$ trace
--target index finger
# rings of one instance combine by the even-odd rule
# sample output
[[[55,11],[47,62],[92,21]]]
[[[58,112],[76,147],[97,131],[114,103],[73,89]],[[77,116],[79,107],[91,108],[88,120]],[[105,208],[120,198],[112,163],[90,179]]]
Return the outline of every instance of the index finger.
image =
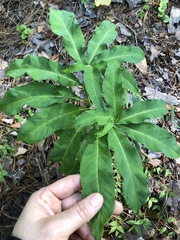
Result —
[[[61,179],[46,187],[46,190],[49,191],[59,199],[62,200],[70,196],[74,193],[81,190],[80,174],[76,174],[75,175],[71,175]]]

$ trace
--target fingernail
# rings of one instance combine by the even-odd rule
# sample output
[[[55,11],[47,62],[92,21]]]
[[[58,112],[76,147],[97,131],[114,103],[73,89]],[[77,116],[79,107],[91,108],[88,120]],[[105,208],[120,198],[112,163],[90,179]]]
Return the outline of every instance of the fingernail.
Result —
[[[92,195],[90,199],[90,204],[95,208],[100,207],[98,206],[102,206],[103,202],[103,197],[98,193],[96,193]]]

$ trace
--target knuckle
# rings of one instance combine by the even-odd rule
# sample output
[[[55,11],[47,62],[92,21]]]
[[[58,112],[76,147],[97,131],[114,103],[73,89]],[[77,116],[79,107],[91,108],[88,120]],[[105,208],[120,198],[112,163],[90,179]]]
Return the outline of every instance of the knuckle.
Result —
[[[88,216],[88,212],[89,212],[86,206],[81,204],[82,203],[77,203],[76,205],[76,209],[78,214],[82,220],[86,219]]]

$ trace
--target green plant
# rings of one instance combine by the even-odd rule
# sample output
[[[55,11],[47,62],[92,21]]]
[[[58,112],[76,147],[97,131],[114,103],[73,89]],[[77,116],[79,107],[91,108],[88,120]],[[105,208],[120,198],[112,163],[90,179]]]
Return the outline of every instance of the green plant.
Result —
[[[5,182],[5,177],[10,175],[8,173],[7,171],[3,169],[3,165],[1,163],[0,166],[0,182]]]
[[[129,92],[136,96],[140,96],[138,88],[135,80],[129,71],[120,65],[124,62],[139,63],[144,57],[143,51],[139,48],[134,46],[111,46],[106,48],[107,44],[111,44],[117,36],[116,26],[108,21],[103,21],[96,29],[86,48],[83,34],[73,13],[50,9],[50,24],[53,32],[63,38],[64,47],[69,55],[74,59],[74,63],[67,68],[58,63],[43,57],[31,56],[14,61],[7,71],[7,75],[17,78],[27,73],[34,81],[26,85],[10,89],[0,103],[0,109],[7,114],[15,114],[21,111],[25,103],[31,107],[40,109],[21,126],[17,139],[31,143],[35,143],[43,140],[53,133],[60,137],[49,157],[52,161],[61,162],[60,170],[65,173],[72,174],[80,171],[83,197],[95,192],[100,192],[104,198],[104,204],[100,211],[91,221],[92,231],[97,240],[101,239],[103,232],[104,225],[109,219],[114,209],[115,191],[112,166],[112,154],[116,169],[123,179],[122,193],[127,204],[133,211],[137,213],[142,204],[146,202],[148,195],[148,187],[147,178],[143,170],[141,158],[136,148],[136,142],[140,142],[153,151],[161,151],[170,158],[180,157],[180,150],[174,137],[167,131],[151,123],[146,119],[160,117],[167,113],[165,101],[159,100],[142,100],[133,104],[127,101],[127,96]],[[74,93],[74,86],[84,87],[85,97],[81,98]],[[84,80],[82,84],[73,73],[80,71],[84,72]],[[56,85],[43,81],[50,78]],[[83,101],[84,108],[78,105]]]
[[[3,160],[7,160],[7,155],[13,156],[13,154],[15,150],[11,145],[9,145],[7,140],[5,138],[2,143],[1,145],[0,143],[0,157],[1,155]]]
[[[158,17],[164,18],[163,19],[166,24],[167,23],[169,22],[169,16],[165,14],[165,12],[167,8],[168,0],[160,0],[160,3],[158,9],[159,14],[158,12]]]
[[[151,222],[147,217],[146,219],[143,215],[142,218],[138,217],[134,220],[129,220],[126,222],[128,225],[132,225],[131,226],[128,231],[131,232],[129,231],[135,230],[137,233],[142,234],[142,225],[147,232],[149,228],[152,224]]]
[[[14,117],[20,124],[24,119],[23,117],[18,114],[15,114]]]
[[[143,0],[144,4],[139,14],[139,15],[142,19],[145,15],[146,11],[148,11],[150,8],[149,4],[149,0]]]
[[[115,233],[115,236],[118,237],[122,237],[125,231],[123,227],[123,225],[122,221],[123,221],[121,217],[117,216],[116,216],[114,220],[109,223],[109,225],[111,229],[109,232],[109,234],[114,233]]]
[[[0,182],[5,182],[5,177],[10,175],[8,173],[7,171],[3,169],[4,161],[8,160],[8,156],[13,156],[15,149],[10,145],[9,145],[7,140],[5,138],[3,141],[2,139],[2,144],[0,144],[0,161],[1,159],[0,168]]]
[[[26,43],[29,35],[30,34],[32,30],[25,25],[26,24],[22,24],[16,28],[17,30],[21,35],[22,43]]]

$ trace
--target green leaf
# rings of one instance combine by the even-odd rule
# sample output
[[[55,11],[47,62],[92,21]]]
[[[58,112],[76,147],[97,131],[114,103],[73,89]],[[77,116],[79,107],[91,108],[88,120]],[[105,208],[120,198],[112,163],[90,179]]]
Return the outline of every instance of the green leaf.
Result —
[[[44,80],[51,79],[60,84],[64,86],[72,86],[79,85],[78,81],[73,74],[67,74],[62,71],[66,68],[56,62],[55,62],[44,57],[38,57],[33,55],[29,55],[24,59],[20,59],[13,61],[6,73],[7,75],[12,77],[14,78],[18,78],[25,74],[26,73],[32,78],[35,80],[40,81]]]
[[[105,125],[103,129],[98,131],[96,135],[97,137],[101,137],[105,135],[111,130],[114,125],[114,121],[113,120],[109,120],[107,124]]]
[[[85,88],[87,92],[88,93],[91,100],[92,101],[96,108],[103,108],[102,93],[102,81],[101,74],[97,68],[94,68],[89,65],[85,68],[84,77]]]
[[[115,197],[114,181],[113,177],[112,166],[112,162],[110,152],[107,145],[106,138],[95,138],[97,139],[92,138],[92,142],[87,145],[87,147],[84,152],[81,163],[80,168],[81,181],[82,185],[82,191],[83,197],[85,197],[92,193],[98,192],[101,193],[104,199],[104,203],[102,208],[97,214],[91,221],[91,223],[93,234],[96,240],[101,240],[102,235],[104,230],[104,226],[111,216],[114,209]],[[86,173],[88,169],[88,174]]]
[[[20,33],[24,31],[27,27],[25,24],[21,24],[20,26],[17,26],[16,30]]]
[[[167,15],[165,15],[163,16],[164,20],[162,20],[166,23],[168,23],[170,19],[171,18]]]
[[[72,73],[76,72],[85,71],[83,70],[87,67],[86,66],[83,62],[76,62],[74,63],[68,68],[63,71],[66,73]]]
[[[116,28],[115,24],[112,23],[106,20],[105,20],[97,27],[91,39],[88,44],[88,53],[87,60],[88,64],[90,64],[96,55],[97,55],[106,49],[106,44],[109,44],[113,42],[117,35],[117,33],[115,29]]]
[[[53,32],[58,35],[63,37],[63,40],[65,48],[69,55],[72,57],[77,61],[83,61],[83,57],[82,59],[85,43],[85,41],[81,30],[76,19],[74,14],[72,12],[68,12],[64,10],[56,10],[50,9],[50,24]]]
[[[62,101],[66,101],[65,100],[62,95],[60,95],[58,90],[57,87],[52,84],[44,83],[34,82],[26,85],[10,89],[11,90],[7,91],[4,97],[0,102],[0,109],[8,115],[15,114],[21,111],[22,107],[26,104],[34,108],[43,108],[53,104],[54,103]]]
[[[61,162],[61,164],[60,169],[61,173],[68,173],[73,167],[75,163],[76,159],[76,155],[78,151],[80,148],[82,136],[82,130],[76,131],[73,129],[67,129],[69,130],[64,130],[60,137],[56,143],[54,148],[48,157],[51,161],[57,162]]]
[[[180,157],[180,147],[177,145],[176,140],[171,133],[153,124],[149,123],[143,123],[139,124],[134,124],[120,125],[119,128],[130,137],[136,141],[141,143],[145,145],[150,150],[164,153],[167,157],[172,158],[176,158]]]
[[[120,66],[121,72],[119,74],[119,78],[121,79],[122,83],[122,87],[125,89],[129,90],[135,94],[139,96],[140,95],[137,83],[135,79],[131,73],[126,69],[121,66],[121,68]]]
[[[117,129],[111,129],[108,135],[108,142],[109,146],[113,151],[114,149],[115,156],[114,154],[115,166],[116,168],[119,173],[123,178],[124,179],[123,184],[123,195],[129,207],[136,213],[137,213],[142,205],[146,202],[148,195],[148,185],[147,178],[144,172],[143,171],[142,165],[142,161],[137,151],[136,150],[129,141],[126,136]]]
[[[131,63],[135,63],[135,64],[143,60],[144,58],[144,52],[139,48],[132,45],[128,46],[118,45],[103,51],[98,55],[96,56],[92,62],[92,65],[98,63],[102,61],[108,62],[115,61],[118,63],[127,62]]]
[[[149,118],[156,118],[161,117],[167,113],[168,112],[166,108],[166,102],[162,100],[154,99],[156,100],[147,100],[136,103],[131,107],[122,112],[122,113],[117,123],[123,124],[132,123],[140,123]]]
[[[145,10],[149,10],[150,8],[150,6],[146,4],[143,6],[144,11]]]
[[[71,88],[69,88],[59,85],[60,86],[56,86],[56,88],[60,97],[61,95],[64,99],[65,100],[69,99],[73,100],[71,99],[77,100],[81,100],[81,98],[77,96],[74,92],[72,92]],[[61,102],[61,98],[60,101],[57,102]]]
[[[107,103],[113,110],[115,118],[118,115],[122,112],[124,104],[124,99],[123,95],[122,82],[120,76],[121,69],[119,68],[118,64],[117,64],[113,62],[110,62],[107,64],[107,68],[105,73],[105,77],[103,83],[103,87],[104,97]]]
[[[92,110],[86,111],[77,116],[75,120],[74,120],[70,126],[70,128],[73,128],[78,129],[83,127],[86,126],[86,127],[95,123],[98,123],[100,125],[106,125],[108,121],[112,119],[113,117],[112,113],[110,111],[102,109],[101,110],[97,109],[96,110]]]
[[[30,143],[35,143],[41,141],[49,136],[54,132],[59,129],[63,129],[69,125],[74,119],[82,110],[78,107],[74,105],[70,104],[62,103],[64,104],[55,104],[44,109],[34,115],[27,120],[22,126],[18,135],[18,139],[26,142],[32,144]]]

